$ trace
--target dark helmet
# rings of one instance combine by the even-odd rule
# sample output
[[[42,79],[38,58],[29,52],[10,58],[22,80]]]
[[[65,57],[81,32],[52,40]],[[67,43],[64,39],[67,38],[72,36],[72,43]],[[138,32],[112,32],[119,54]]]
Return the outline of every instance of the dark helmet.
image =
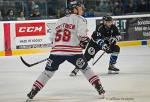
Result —
[[[108,16],[103,16],[103,21],[112,21],[113,20],[112,17],[107,15]]]
[[[83,6],[83,4],[80,4],[82,3],[75,0],[72,1],[68,3],[70,4],[67,5],[67,9],[71,11],[78,6]]]

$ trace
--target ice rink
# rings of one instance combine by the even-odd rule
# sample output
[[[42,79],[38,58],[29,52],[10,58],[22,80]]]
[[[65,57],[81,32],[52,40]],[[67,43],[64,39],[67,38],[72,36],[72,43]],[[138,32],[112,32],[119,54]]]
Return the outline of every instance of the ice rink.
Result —
[[[100,77],[105,90],[106,90],[105,99],[100,99],[96,91],[88,82],[80,72],[77,77],[70,77],[69,75],[71,71],[75,68],[70,63],[66,62],[59,67],[59,69],[51,80],[49,80],[45,87],[37,94],[35,98],[32,102],[150,102],[150,46],[138,46],[136,47],[125,47],[121,48],[121,52],[116,66],[121,70],[120,74],[112,75],[107,75],[107,71],[109,60],[109,55],[105,54],[99,61],[99,62],[92,66],[92,59],[89,63],[92,68]],[[24,65],[20,59],[18,55],[14,57],[0,57],[0,102],[25,102],[26,98],[26,94],[30,91],[33,83],[42,71],[44,70],[46,62],[37,65],[29,68]],[[49,54],[38,54],[36,55],[27,55],[22,57],[28,62],[31,63],[47,58]],[[102,52],[99,52],[95,57],[99,56]]]

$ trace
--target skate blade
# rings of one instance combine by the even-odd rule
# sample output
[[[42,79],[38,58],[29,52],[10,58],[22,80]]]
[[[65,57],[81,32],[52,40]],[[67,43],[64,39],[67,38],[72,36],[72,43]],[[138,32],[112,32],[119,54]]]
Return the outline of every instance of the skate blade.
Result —
[[[105,97],[104,93],[103,95],[102,93],[99,97],[100,99],[104,99]]]
[[[119,74],[119,71],[116,71],[108,70],[108,74]]]
[[[73,77],[77,75],[73,73],[72,74],[71,72],[69,76]]]
[[[33,100],[29,98],[28,99],[27,98],[25,102],[31,102]]]

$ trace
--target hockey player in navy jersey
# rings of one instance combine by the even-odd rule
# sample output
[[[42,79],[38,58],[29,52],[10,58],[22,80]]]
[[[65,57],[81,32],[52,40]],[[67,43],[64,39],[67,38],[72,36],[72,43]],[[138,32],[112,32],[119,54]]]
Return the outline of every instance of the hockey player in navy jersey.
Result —
[[[60,64],[61,64],[65,61],[67,61],[71,63],[79,69],[81,69],[80,70],[86,78],[93,86],[97,91],[98,92],[100,97],[103,98],[105,92],[102,86],[99,78],[92,70],[88,65],[88,64],[85,58],[82,53],[82,48],[80,47],[81,43],[86,42],[86,41],[88,38],[86,34],[87,32],[87,23],[86,19],[81,16],[84,12],[83,6],[80,2],[74,1],[72,1],[68,7],[69,11],[70,9],[70,14],[69,14],[66,16],[61,18],[57,21],[56,26],[54,32],[51,36],[53,41],[54,46],[49,57],[49,59],[46,65],[45,69],[33,84],[31,91],[27,94],[28,99],[27,100],[27,101],[33,99],[36,94],[43,88],[48,81],[54,74],[58,69]]]
[[[119,69],[115,67],[116,62],[118,57],[118,55],[120,51],[120,48],[117,44],[116,46],[116,42],[118,42],[121,38],[120,32],[119,32],[117,27],[113,24],[113,20],[111,16],[104,16],[102,20],[103,20],[103,22],[96,26],[96,30],[93,33],[91,37],[91,39],[88,44],[86,43],[83,45],[85,49],[86,44],[87,46],[87,47],[85,51],[84,55],[88,62],[92,58],[94,58],[95,54],[100,50],[102,50],[109,54],[111,54],[110,57],[108,72],[110,74],[115,73],[115,74],[119,73]],[[80,69],[76,68],[70,73],[70,76],[75,76],[79,70]]]

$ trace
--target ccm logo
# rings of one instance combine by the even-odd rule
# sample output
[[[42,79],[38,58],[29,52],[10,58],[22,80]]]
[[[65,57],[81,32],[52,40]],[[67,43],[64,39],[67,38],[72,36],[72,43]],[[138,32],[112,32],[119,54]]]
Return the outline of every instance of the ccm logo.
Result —
[[[38,32],[42,31],[42,26],[40,27],[21,27],[19,28],[19,32]]]
[[[45,27],[45,23],[17,23],[16,26],[16,35],[17,37],[22,36],[38,36],[45,35],[45,30],[46,32]]]

